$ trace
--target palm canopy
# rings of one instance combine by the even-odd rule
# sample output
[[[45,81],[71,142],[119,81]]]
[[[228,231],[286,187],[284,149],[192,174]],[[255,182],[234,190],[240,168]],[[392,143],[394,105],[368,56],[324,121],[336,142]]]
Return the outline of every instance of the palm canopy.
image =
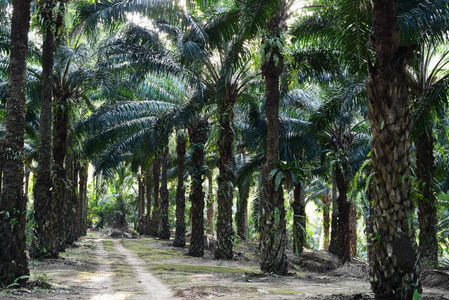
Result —
[[[187,85],[180,82],[175,78],[166,77],[148,76],[146,86],[143,82],[137,93],[140,96],[152,96],[154,100],[120,101],[116,103],[102,106],[86,119],[78,124],[78,131],[84,132],[87,136],[84,148],[87,155],[94,157],[96,171],[108,176],[122,160],[128,160],[136,155],[144,162],[156,155],[168,143],[168,137],[174,128],[189,126],[192,120],[198,111],[195,99],[193,92],[189,90]]]
[[[279,147],[281,160],[288,164],[299,160],[312,161],[320,154],[322,150],[313,134],[313,129],[309,119],[311,109],[310,104],[316,100],[314,95],[306,91],[297,89],[292,91],[280,100],[284,105],[280,111],[279,115],[280,135]],[[241,139],[237,146],[238,151],[244,153],[254,153],[252,156],[248,156],[236,170],[236,181],[239,183],[244,181],[249,176],[260,168],[265,161],[266,157],[266,133],[267,121],[264,112],[264,99],[255,99],[245,98],[246,102],[238,109],[239,117],[237,117],[236,125],[241,136]]]
[[[78,25],[75,29],[75,31],[85,30],[90,33],[98,33],[99,23],[108,28],[113,32],[119,25],[127,22],[130,14],[138,12],[144,15],[157,17],[162,15],[168,11],[174,12],[183,10],[178,6],[177,6],[174,1],[156,0],[146,0],[142,1],[138,0],[101,0],[93,3],[89,1],[81,1],[77,3],[78,18],[77,23]]]
[[[448,107],[449,75],[449,51],[446,46],[436,46],[432,44],[423,44],[417,52],[411,66],[408,71],[408,79],[413,99],[414,108],[414,130],[422,131],[428,123],[433,121],[437,115],[442,120]]]
[[[371,1],[361,0],[342,0],[334,1],[320,0],[306,8],[310,13],[299,19],[292,26],[290,32],[293,37],[293,41],[301,45],[308,44],[308,51],[324,57],[323,62],[333,62],[336,58],[348,67],[350,73],[366,78],[367,74],[366,64],[372,51],[368,42],[372,29],[372,6]],[[432,1],[420,0],[398,1],[398,26],[400,28],[402,44],[420,44],[441,42],[446,36],[449,26],[449,7],[447,1],[443,0]],[[315,61],[322,68],[330,68],[333,64],[326,66]]]
[[[340,148],[348,156],[350,165],[352,170],[357,170],[366,158],[370,150],[370,140],[366,117],[367,113],[365,103],[366,92],[364,83],[355,78],[347,77],[345,82],[334,83],[332,87],[323,94],[326,100],[319,106],[315,107],[311,113],[310,120],[313,130],[316,134],[316,138],[320,140],[320,143],[332,153]]]

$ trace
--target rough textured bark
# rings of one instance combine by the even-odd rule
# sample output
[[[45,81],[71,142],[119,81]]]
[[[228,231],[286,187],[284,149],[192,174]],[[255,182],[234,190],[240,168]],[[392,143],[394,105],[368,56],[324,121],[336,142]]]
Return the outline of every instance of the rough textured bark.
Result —
[[[240,239],[245,240],[247,239],[248,225],[248,201],[250,188],[243,186],[239,188],[239,193],[237,209],[236,215],[237,235]]]
[[[347,196],[350,180],[350,173],[351,171],[348,158],[349,152],[349,148],[353,140],[353,135],[348,131],[343,132],[345,133],[333,136],[331,143],[332,143],[333,150],[337,157],[337,162],[334,171],[334,178],[335,178],[338,191],[337,206],[337,240],[338,256],[342,263],[347,263],[350,259],[351,242],[350,227],[350,209],[351,203],[348,201]]]
[[[213,184],[213,175],[210,171],[210,173],[208,176],[208,187],[207,208],[207,233],[211,235],[214,235],[214,205]]]
[[[293,220],[293,250],[295,254],[299,255],[303,250],[306,245],[306,238],[307,234],[306,229],[306,222],[307,220],[305,208],[306,208],[305,197],[301,181],[294,187],[294,198],[292,203],[292,207],[294,215]]]
[[[416,154],[416,173],[418,184],[418,190],[419,194],[418,199],[419,242],[420,258],[423,263],[430,265],[438,265],[438,251],[437,228],[438,216],[437,218],[436,199],[434,192],[433,177],[435,159],[433,153],[433,142],[432,129],[428,127],[428,129],[418,134],[415,140]]]
[[[169,211],[169,194],[167,186],[167,174],[168,152],[168,146],[164,152],[161,158],[161,162],[162,172],[161,176],[160,201],[160,215],[161,217],[160,222],[159,235],[158,233],[160,239],[169,239],[170,237],[169,215],[168,209]]]
[[[53,11],[56,1],[50,0],[42,2],[40,12],[46,28],[45,30],[43,45],[41,86],[41,104],[39,134],[38,159],[38,166],[36,177],[36,182],[34,188],[34,203],[36,227],[35,234],[30,253],[31,257],[44,257],[48,256],[57,257],[59,250],[57,240],[59,235],[55,232],[59,228],[64,228],[61,224],[57,224],[57,211],[55,211],[55,205],[52,190],[53,187],[51,169],[52,158],[51,143],[52,108],[53,86],[53,72],[55,41],[55,33],[51,27],[57,25],[53,23]]]
[[[330,241],[329,239],[330,227],[330,213],[331,199],[330,195],[324,195],[321,199],[321,200],[323,204],[322,211],[323,209],[323,225],[322,223],[323,229],[323,249],[328,250]]]
[[[357,205],[351,201],[350,206],[350,217],[349,221],[350,231],[350,255],[353,257],[357,257],[358,252],[357,249]]]
[[[80,173],[81,169],[81,165],[79,160],[79,156],[77,153],[74,158],[75,158],[73,164],[73,187],[74,187],[71,193],[72,201],[73,204],[76,208],[75,215],[76,213],[75,220],[75,233],[77,238],[78,238],[82,236],[81,224],[81,215],[80,213],[82,209],[82,205],[80,203],[79,199],[79,195],[82,191],[81,184],[81,175]]]
[[[84,184],[83,195],[84,204],[83,215],[83,220],[84,228],[83,235],[86,235],[87,231],[88,224],[87,223],[88,203],[88,193],[87,195],[88,189],[88,164],[86,163],[85,169],[86,167]]]
[[[152,175],[149,168],[148,169],[145,174],[145,184],[146,194],[145,192],[146,198],[146,216],[151,216],[151,208],[152,200],[151,202],[152,196],[152,192],[151,190],[153,182]]]
[[[67,201],[65,219],[66,217],[66,243],[69,245],[73,243],[79,236],[79,220],[78,213],[79,209],[78,204],[77,190],[78,186],[78,177],[79,165],[77,162],[77,157],[76,153],[72,150],[72,154],[67,155],[66,160],[67,181],[68,185],[67,194]]]
[[[138,187],[138,192],[137,211],[137,216],[139,220],[143,215],[144,213],[144,190],[143,192],[144,187],[143,186],[144,182],[143,178],[142,173],[140,173],[137,175]]]
[[[178,247],[184,247],[186,243],[185,236],[186,231],[185,212],[185,205],[186,207],[185,199],[184,176],[184,163],[186,151],[186,137],[184,132],[179,132],[177,136],[177,144],[176,148],[177,156],[177,172],[178,178],[176,194],[176,226],[175,237],[173,242],[173,246]]]
[[[411,199],[410,158],[410,152],[411,144],[410,139],[411,117],[405,68],[407,62],[412,56],[412,46],[399,46],[400,40],[397,24],[396,0],[373,0],[373,11],[374,35],[370,38],[375,50],[375,65],[369,64],[369,82],[367,83],[369,116],[372,137],[371,150],[374,175],[373,194],[373,208],[372,219],[373,235],[370,240],[371,245],[370,254],[370,280],[373,291],[377,299],[412,299],[415,290],[421,291],[421,279],[418,258],[418,247],[415,240],[415,234],[413,224],[413,203]]]
[[[218,141],[219,163],[218,189],[217,196],[217,222],[216,226],[217,232],[217,245],[214,253],[215,259],[233,259],[233,243],[234,237],[232,214],[234,183],[234,174],[233,170],[234,160],[233,148],[234,140],[233,122],[234,118],[234,108],[236,101],[237,86],[231,85],[223,97],[219,107],[219,137]]]
[[[152,182],[152,172],[150,167],[148,167],[144,174],[143,186],[142,187],[145,192],[145,196],[142,203],[143,207],[143,211],[145,211],[145,204],[146,206],[146,213],[140,217],[138,222],[137,231],[140,235],[149,235],[150,231],[151,223],[151,204]]]
[[[153,163],[153,189],[154,193],[153,200],[153,208],[151,222],[150,221],[149,235],[153,236],[157,236],[158,234],[159,225],[160,221],[159,198],[160,173],[160,171],[161,163],[159,158],[155,158],[154,162]]]
[[[3,167],[4,163],[3,156],[3,141],[4,140],[0,141],[0,196],[2,192],[3,180]]]
[[[151,197],[153,181],[152,178],[152,173],[150,169],[151,168],[147,168],[144,179],[143,184],[143,189],[145,190],[146,204],[146,214],[145,214],[139,218],[139,222],[137,230],[140,235],[149,235],[150,231],[151,223]],[[145,203],[143,203],[143,207],[145,207]],[[145,202],[145,199],[142,200]]]
[[[373,213],[372,202],[373,204],[374,186],[373,181],[371,180],[368,186],[366,193],[367,198],[368,202],[370,205],[368,209],[369,214],[365,221],[365,233],[367,242],[369,242],[372,236],[374,236],[373,226],[372,225]],[[366,248],[367,259],[368,263],[371,263],[371,259],[370,252],[371,246],[370,248],[369,243]]]
[[[262,220],[261,237],[261,254],[260,268],[263,273],[287,274],[288,270],[286,251],[287,240],[286,229],[285,211],[282,186],[275,187],[274,178],[270,178],[270,172],[280,160],[279,149],[279,78],[283,68],[283,56],[277,44],[270,41],[277,40],[282,43],[282,31],[286,29],[285,19],[286,21],[285,2],[282,0],[282,6],[272,18],[268,22],[268,34],[263,37],[262,43],[265,43],[265,53],[270,53],[270,56],[265,58],[265,62],[262,66],[262,73],[265,78],[266,84],[266,107],[267,129],[267,158],[266,163],[263,168],[265,183],[263,189],[264,208]]]
[[[329,246],[328,251],[333,254],[337,255],[338,253],[338,225],[337,227],[338,221],[338,215],[337,198],[338,200],[337,185],[335,176],[335,172],[334,172],[332,184],[332,210],[331,231],[330,243]]]
[[[204,151],[208,136],[209,125],[206,119],[199,120],[194,128],[189,128],[189,134],[190,144],[192,148],[192,174],[190,198],[191,203],[190,216],[192,231],[188,255],[192,256],[201,257],[204,255],[204,222],[203,218],[204,202],[204,194],[202,186],[204,180],[205,170],[205,155]]]
[[[26,201],[23,195],[24,157],[25,118],[26,104],[25,94],[26,88],[26,63],[28,35],[30,20],[30,1],[13,0],[13,5],[11,31],[11,48],[8,87],[5,142],[3,156],[4,169],[3,178],[3,188],[0,201],[0,285],[8,285],[14,282],[18,277],[29,275],[26,252],[25,219]],[[24,278],[18,281],[20,285],[28,279]]]
[[[67,234],[65,231],[65,224],[67,220],[65,215],[67,203],[67,196],[68,192],[67,187],[67,174],[65,165],[65,161],[67,154],[68,139],[69,105],[66,96],[62,90],[54,89],[54,98],[55,102],[54,109],[53,147],[53,155],[54,163],[52,167],[53,173],[52,175],[53,179],[53,212],[56,217],[54,236],[57,248],[60,252],[65,251],[65,248],[67,240]]]
[[[78,198],[80,209],[79,208],[80,228],[80,235],[82,236],[86,235],[87,229],[87,207],[88,203],[87,194],[88,170],[88,166],[87,163],[82,163],[80,164],[79,173],[79,191]]]

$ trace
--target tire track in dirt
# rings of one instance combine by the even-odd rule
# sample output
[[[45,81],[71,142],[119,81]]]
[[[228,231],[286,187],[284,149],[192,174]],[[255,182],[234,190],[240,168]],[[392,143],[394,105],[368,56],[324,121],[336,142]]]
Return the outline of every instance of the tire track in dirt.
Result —
[[[93,241],[96,243],[95,251],[95,255],[99,260],[99,264],[98,268],[95,272],[95,276],[91,280],[91,284],[94,283],[97,290],[101,291],[100,293],[91,297],[90,300],[116,299],[113,295],[111,298],[111,293],[113,293],[112,282],[111,277],[113,274],[110,263],[108,260],[108,254],[105,250],[103,244],[103,239],[97,239]]]
[[[113,244],[120,255],[124,257],[124,262],[128,265],[133,269],[133,273],[136,277],[136,290],[144,291],[145,295],[145,299],[158,300],[163,300],[174,299],[170,290],[164,285],[156,278],[142,266],[146,263],[137,256],[136,256],[130,251],[123,247],[122,243],[118,240],[113,240]]]

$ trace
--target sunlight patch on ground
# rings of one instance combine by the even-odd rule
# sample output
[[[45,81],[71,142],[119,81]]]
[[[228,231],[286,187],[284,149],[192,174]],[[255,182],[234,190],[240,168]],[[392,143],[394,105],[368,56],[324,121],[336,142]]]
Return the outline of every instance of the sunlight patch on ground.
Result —
[[[132,293],[128,293],[119,292],[112,294],[107,294],[97,295],[90,298],[90,300],[120,300],[125,299],[130,296],[132,295]]]
[[[103,282],[110,279],[109,278],[114,274],[110,273],[97,274],[99,273],[95,274],[91,274],[94,276],[90,276],[87,278],[86,279],[90,280],[91,282],[100,283],[98,282]],[[100,275],[102,276],[99,276]]]
[[[71,276],[72,277],[71,281],[76,282],[91,281],[89,282],[96,283],[100,283],[105,282],[109,280],[114,276],[114,272],[108,272],[96,273],[79,271],[77,275],[77,278],[73,278],[74,275],[66,274]]]

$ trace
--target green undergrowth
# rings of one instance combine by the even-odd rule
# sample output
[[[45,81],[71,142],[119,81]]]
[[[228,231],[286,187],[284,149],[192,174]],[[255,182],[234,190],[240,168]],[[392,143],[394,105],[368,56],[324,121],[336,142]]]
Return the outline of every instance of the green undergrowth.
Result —
[[[209,265],[199,265],[189,264],[174,262],[154,262],[149,264],[153,265],[152,271],[158,272],[165,271],[173,272],[196,273],[216,273],[243,274],[248,273],[255,272],[260,269],[256,267],[241,267],[237,268],[233,267],[213,266]]]
[[[254,267],[242,265],[238,267],[225,267],[221,261],[212,260],[202,264],[198,264],[199,258],[189,257],[183,252],[181,248],[176,250],[170,249],[158,249],[150,247],[158,240],[144,238],[146,239],[126,240],[121,240],[124,247],[145,261],[147,267],[151,272],[155,272],[156,277],[160,273],[169,272],[172,274],[176,273],[181,276],[186,274],[197,273],[211,273],[228,274],[232,275],[237,274],[242,274],[254,272],[258,272],[259,268],[255,266]],[[181,258],[183,258],[189,262],[180,262],[175,260]]]

